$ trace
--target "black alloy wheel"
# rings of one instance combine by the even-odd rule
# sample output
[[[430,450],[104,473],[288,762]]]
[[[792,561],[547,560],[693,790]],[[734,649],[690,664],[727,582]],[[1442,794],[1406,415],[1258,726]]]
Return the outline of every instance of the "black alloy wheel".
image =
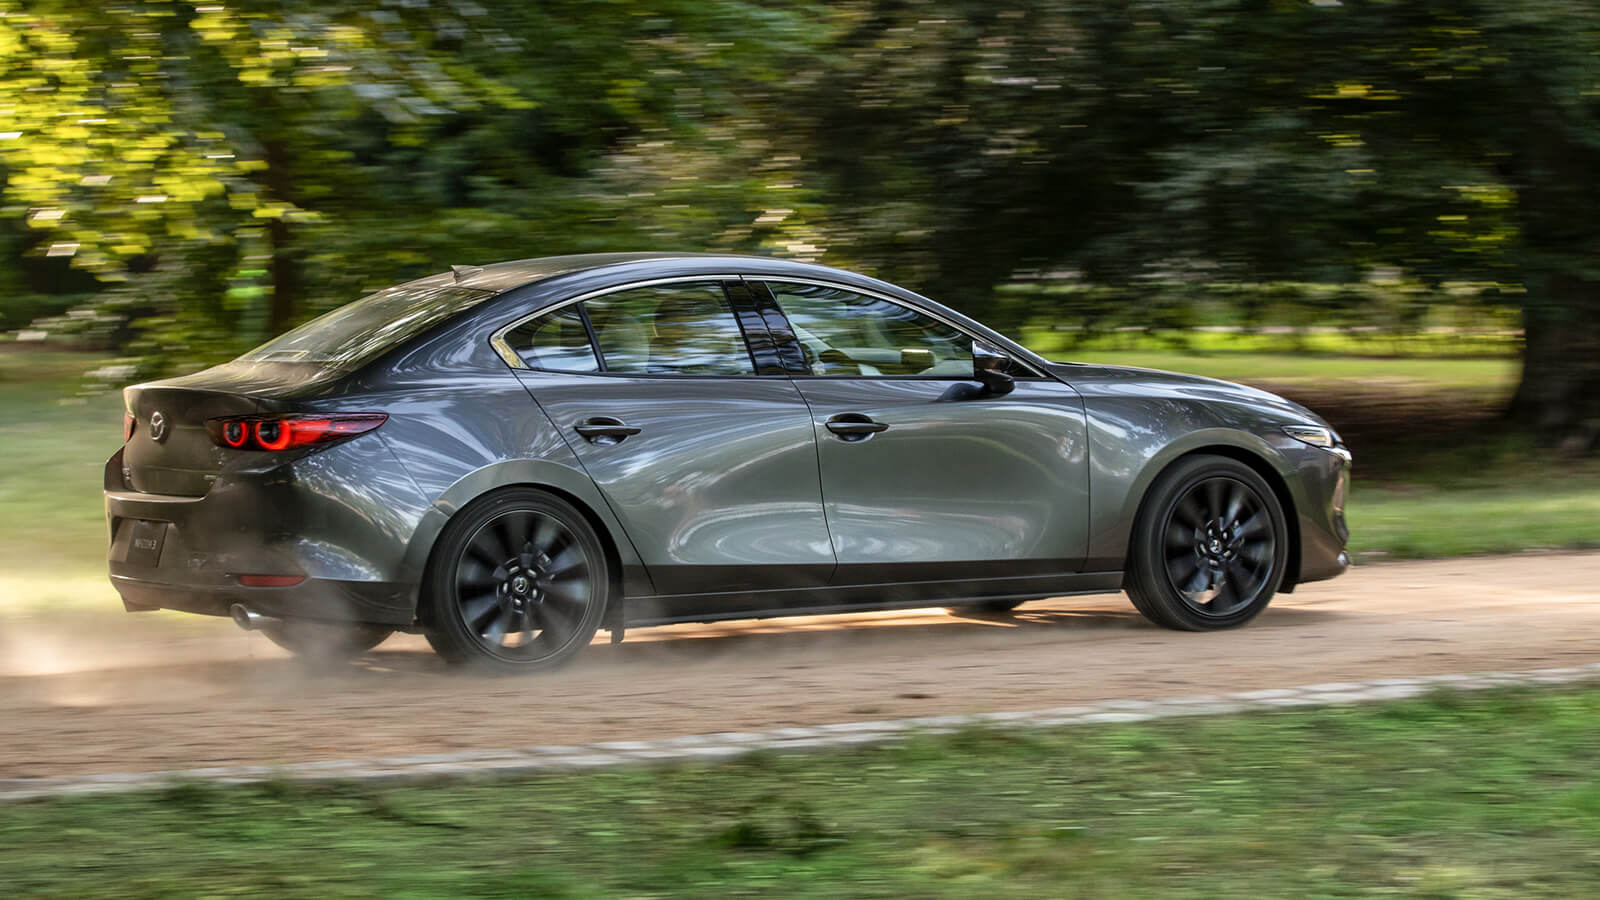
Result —
[[[437,651],[452,663],[476,662],[511,670],[532,670],[560,664],[590,642],[601,620],[609,592],[609,571],[601,542],[584,517],[566,501],[539,491],[519,488],[500,492],[468,508],[451,521],[442,535],[430,571],[426,635]]]
[[[1242,463],[1226,457],[1198,456],[1181,460],[1153,484],[1135,528],[1126,589],[1140,611],[1157,624],[1184,630],[1210,630],[1243,624],[1267,606],[1283,578],[1288,555],[1287,524],[1278,498],[1258,473]]]

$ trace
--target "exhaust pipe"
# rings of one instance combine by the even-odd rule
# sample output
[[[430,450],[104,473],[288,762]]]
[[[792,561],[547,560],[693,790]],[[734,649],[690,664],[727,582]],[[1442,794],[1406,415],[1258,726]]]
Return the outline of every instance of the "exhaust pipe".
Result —
[[[229,608],[230,616],[235,624],[244,631],[253,631],[258,629],[264,617],[257,613],[246,608],[243,604],[235,603]]]

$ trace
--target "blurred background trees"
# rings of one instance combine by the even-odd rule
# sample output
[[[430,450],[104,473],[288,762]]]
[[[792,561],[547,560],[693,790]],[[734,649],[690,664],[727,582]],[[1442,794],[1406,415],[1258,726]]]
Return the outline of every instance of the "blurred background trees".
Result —
[[[144,374],[208,364],[373,288],[455,264],[601,249],[686,249],[770,253],[865,269],[1009,328],[1051,327],[1079,337],[1118,327],[1154,328],[1178,341],[1195,325],[1375,328],[1392,333],[1508,310],[1524,335],[1524,375],[1509,412],[1523,426],[1592,450],[1600,433],[1600,223],[1594,204],[1600,149],[1600,3],[1517,0],[1106,3],[867,0],[839,3],[416,0],[360,3],[127,0],[106,6],[5,0],[0,26],[1,327],[77,335],[121,348]]]

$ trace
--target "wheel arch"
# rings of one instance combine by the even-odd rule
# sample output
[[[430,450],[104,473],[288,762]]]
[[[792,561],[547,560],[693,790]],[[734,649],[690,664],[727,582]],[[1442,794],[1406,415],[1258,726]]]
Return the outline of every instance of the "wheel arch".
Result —
[[[1124,555],[1125,572],[1133,551],[1134,530],[1130,525],[1144,514],[1154,484],[1169,470],[1183,460],[1202,455],[1219,456],[1235,460],[1251,468],[1268,484],[1282,508],[1288,532],[1289,553],[1283,580],[1278,589],[1278,593],[1292,593],[1299,579],[1301,560],[1301,535],[1296,501],[1283,474],[1265,455],[1235,443],[1206,443],[1183,449],[1150,466],[1148,477],[1141,480],[1139,498],[1133,517],[1127,520],[1130,524]]]
[[[517,460],[482,468],[458,480],[433,503],[415,530],[409,543],[405,568],[408,583],[415,587],[410,598],[414,616],[421,616],[420,590],[435,555],[438,539],[448,522],[469,506],[502,491],[515,488],[531,488],[549,493],[571,504],[595,530],[605,550],[612,573],[613,598],[619,614],[624,595],[653,593],[645,568],[627,534],[587,475],[561,465],[540,460]],[[608,622],[614,611],[607,610]]]

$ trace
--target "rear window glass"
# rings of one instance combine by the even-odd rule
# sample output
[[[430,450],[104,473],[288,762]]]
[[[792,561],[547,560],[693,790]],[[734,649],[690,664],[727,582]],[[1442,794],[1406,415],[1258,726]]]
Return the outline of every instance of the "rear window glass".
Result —
[[[254,362],[305,362],[335,368],[348,369],[419,334],[446,319],[471,308],[492,296],[490,292],[450,286],[410,287],[397,285],[350,303],[303,324],[241,356],[240,360]]]

